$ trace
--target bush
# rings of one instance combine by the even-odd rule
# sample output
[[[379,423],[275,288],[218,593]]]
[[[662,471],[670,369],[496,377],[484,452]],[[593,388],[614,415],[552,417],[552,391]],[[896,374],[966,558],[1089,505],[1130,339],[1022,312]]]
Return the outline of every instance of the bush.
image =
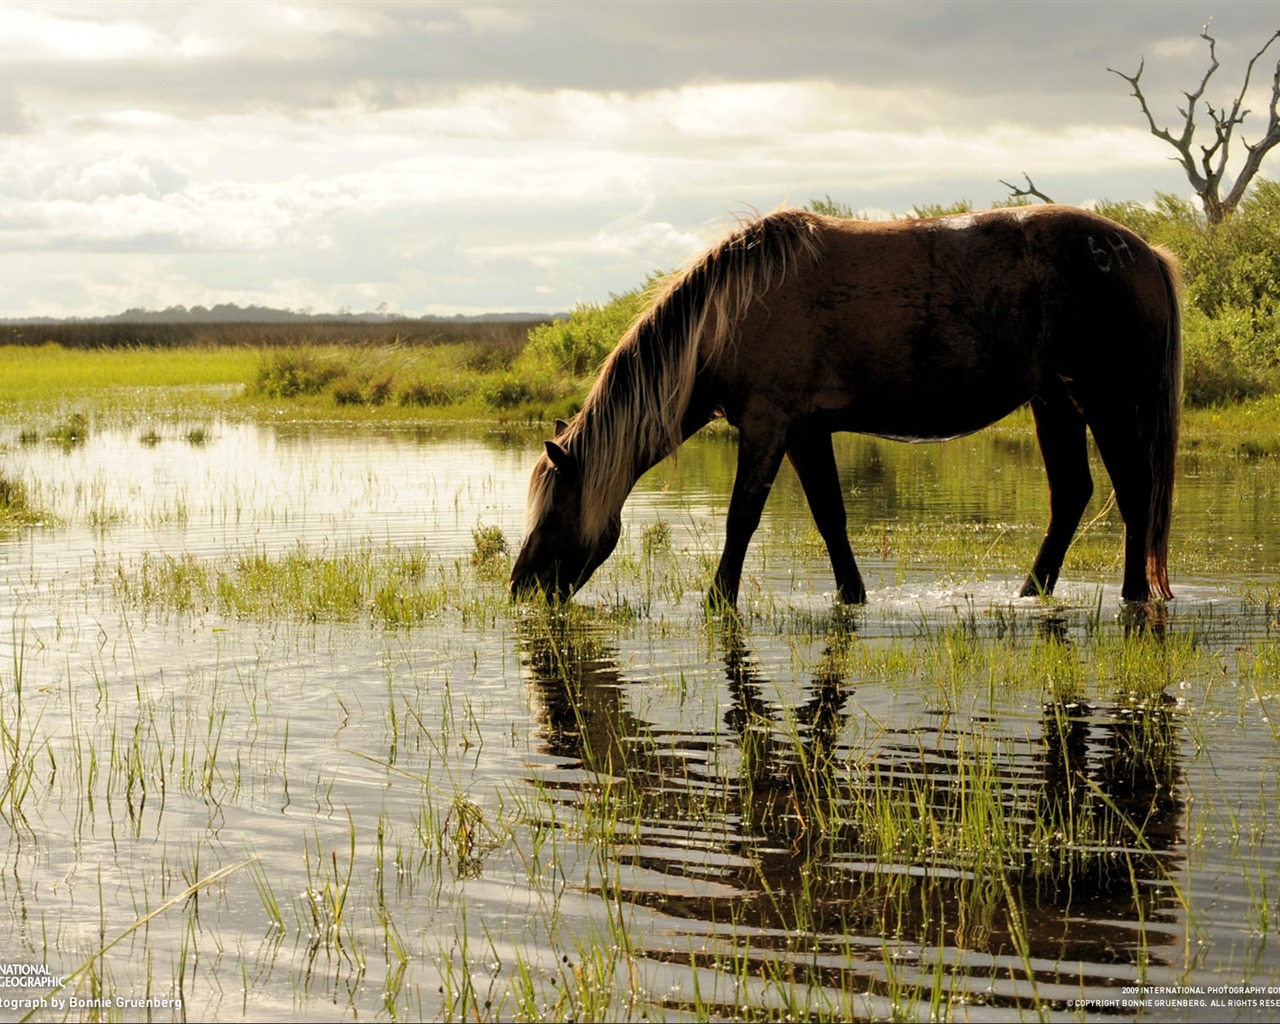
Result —
[[[547,361],[558,371],[576,377],[581,377],[595,371],[648,302],[650,289],[660,277],[653,274],[645,287],[611,297],[611,301],[604,305],[585,303],[575,307],[568,319],[541,325],[530,331],[526,352],[529,357]]]
[[[338,379],[333,386],[333,395],[337,405],[360,405],[379,406],[385,403],[391,395],[394,381],[388,376],[375,379],[358,379],[347,375]]]
[[[333,359],[325,358],[306,348],[284,348],[263,353],[253,386],[255,392],[266,397],[288,398],[321,393],[336,380],[348,374],[348,369]]]
[[[1188,405],[1196,407],[1216,406],[1261,396],[1274,390],[1278,375],[1274,362],[1257,358],[1252,354],[1258,335],[1257,325],[1251,316],[1234,311],[1218,318],[1209,318],[1194,305],[1184,309],[1184,399]]]
[[[438,380],[416,380],[403,387],[397,394],[397,402],[401,407],[418,406],[447,406],[465,396],[465,391],[459,386],[451,387]]]
[[[511,374],[505,374],[485,383],[481,390],[481,396],[485,404],[496,410],[507,410],[515,408],[534,399],[535,394],[527,382]]]
[[[506,558],[509,553],[509,548],[505,537],[500,527],[489,525],[480,525],[472,530],[473,546],[470,560],[472,565],[478,567],[492,564]]]
[[[510,369],[527,344],[528,337],[504,336],[482,343],[471,341],[463,345],[465,368],[473,372],[485,373]]]

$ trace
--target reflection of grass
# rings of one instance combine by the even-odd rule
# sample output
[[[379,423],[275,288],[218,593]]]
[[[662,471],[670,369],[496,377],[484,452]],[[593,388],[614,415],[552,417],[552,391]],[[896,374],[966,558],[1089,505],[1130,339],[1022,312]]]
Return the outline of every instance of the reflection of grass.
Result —
[[[1112,635],[1075,647],[1026,627],[999,641],[965,621],[951,626],[920,625],[916,636],[867,643],[838,628],[812,672],[856,682],[859,693],[881,685],[918,689],[948,712],[939,722],[927,713],[859,728],[857,715],[828,736],[823,717],[763,700],[767,685],[745,662],[726,656],[742,691],[727,716],[739,736],[717,748],[718,774],[681,746],[666,753],[655,737],[632,736],[613,709],[619,679],[598,639],[600,622],[527,619],[535,675],[548,694],[549,731],[571,739],[586,776],[574,786],[574,823],[599,860],[597,892],[610,909],[634,902],[680,915],[686,898],[695,917],[718,922],[699,954],[681,953],[620,930],[602,939],[626,951],[592,987],[625,1006],[639,964],[649,957],[713,970],[730,987],[708,985],[664,1004],[702,1018],[730,1005],[776,1016],[850,1019],[847,993],[858,991],[885,1016],[910,1018],[979,1000],[1041,1012],[1051,1004],[1041,996],[1043,907],[1073,890],[1104,892],[1145,914],[1153,893],[1130,877],[1134,859],[1163,879],[1165,893],[1186,899],[1160,868],[1167,840],[1145,830],[1164,828],[1178,780],[1173,753],[1176,732],[1158,696],[1170,683],[1207,668],[1186,639]],[[688,861],[689,877],[667,896],[617,876],[650,845],[649,862]],[[917,949],[970,950],[1004,964],[992,976],[913,958]],[[989,712],[1047,696],[1038,741]],[[832,936],[883,936],[884,961],[869,965],[866,949],[836,951]],[[1113,760],[1088,751],[1111,736],[1112,718],[1091,713],[1089,701],[1120,701]],[[731,854],[713,841],[728,820],[736,821]],[[551,791],[544,798],[563,817],[564,795]],[[1011,999],[1009,975],[1021,976],[1022,997]],[[572,699],[557,713],[554,696],[563,689]],[[691,883],[708,896],[679,895]],[[774,938],[804,935],[797,947]],[[674,826],[683,839],[664,840]]]

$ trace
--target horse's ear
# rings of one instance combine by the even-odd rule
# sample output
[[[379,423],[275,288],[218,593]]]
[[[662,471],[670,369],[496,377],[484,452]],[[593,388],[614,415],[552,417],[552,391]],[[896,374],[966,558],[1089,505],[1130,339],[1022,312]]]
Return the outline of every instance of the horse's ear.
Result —
[[[554,436],[558,436],[568,428],[568,424],[564,419],[556,418],[554,422]]]
[[[554,441],[548,440],[545,444],[546,453],[555,468],[563,473],[570,475],[577,475],[577,463],[574,457],[564,448]]]

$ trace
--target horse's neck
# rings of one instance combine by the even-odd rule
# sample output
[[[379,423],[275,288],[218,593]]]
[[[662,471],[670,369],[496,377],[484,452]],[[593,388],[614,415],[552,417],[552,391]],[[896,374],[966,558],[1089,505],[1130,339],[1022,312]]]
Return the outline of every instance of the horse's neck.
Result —
[[[604,369],[609,384],[597,387],[584,409],[580,423],[591,473],[600,474],[589,489],[604,508],[616,515],[638,480],[711,419],[716,405],[695,380],[681,388],[679,380],[653,368],[653,351],[642,353],[633,349],[616,352]],[[683,406],[677,422],[664,421],[668,406],[677,402]]]

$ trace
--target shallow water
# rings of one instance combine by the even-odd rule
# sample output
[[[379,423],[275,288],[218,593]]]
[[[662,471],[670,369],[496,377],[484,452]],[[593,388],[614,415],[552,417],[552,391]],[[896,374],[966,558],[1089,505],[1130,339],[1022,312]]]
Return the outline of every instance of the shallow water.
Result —
[[[23,481],[49,524],[0,534],[1,673],[5,858],[0,872],[2,960],[73,976],[59,999],[182,999],[182,1008],[152,1006],[152,1019],[860,1017],[1268,1019],[1267,989],[1280,989],[1276,680],[1277,468],[1268,461],[1185,457],[1178,498],[1173,576],[1178,598],[1158,622],[1119,617],[1119,531],[1114,512],[1099,519],[1069,557],[1056,602],[1012,599],[1043,529],[1047,499],[1034,442],[980,436],[933,447],[841,440],[852,533],[870,592],[867,609],[834,612],[829,571],[793,478],[784,470],[749,559],[740,625],[705,618],[701,593],[715,561],[735,451],[728,435],[700,437],[643,481],[627,505],[624,544],[565,617],[506,602],[501,571],[471,568],[474,528],[495,525],[516,545],[537,435],[216,424],[198,442],[171,424],[158,439],[105,429],[66,449],[0,432],[0,470]],[[282,558],[302,544],[312,553],[418,551],[451,592],[420,624],[392,627],[371,614],[302,617],[286,608],[245,617],[132,599],[122,589],[144,559],[220,564],[246,554]],[[38,1019],[145,1016],[138,1006],[39,1008]]]

